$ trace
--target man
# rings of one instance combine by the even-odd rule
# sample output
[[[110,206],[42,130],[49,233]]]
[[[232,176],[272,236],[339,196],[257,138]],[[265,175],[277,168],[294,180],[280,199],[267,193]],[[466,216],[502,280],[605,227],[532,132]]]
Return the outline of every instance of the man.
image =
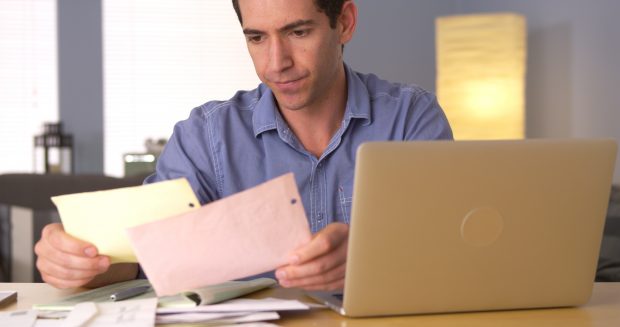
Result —
[[[288,172],[294,173],[314,237],[309,243],[295,251],[286,266],[278,268],[275,274],[282,287],[299,287],[310,290],[330,290],[343,288],[344,282],[350,207],[356,148],[363,142],[385,140],[452,139],[452,134],[447,121],[434,96],[417,87],[389,83],[371,75],[364,75],[353,71],[343,63],[343,46],[352,39],[357,23],[357,8],[353,1],[339,0],[232,0],[246,37],[248,50],[262,84],[255,90],[238,93],[229,101],[213,101],[194,109],[188,119],[177,124],[173,134],[159,160],[156,173],[146,179],[147,183],[181,177],[187,178],[201,202],[206,203],[238,192]],[[37,265],[45,281],[57,287],[97,286],[137,277],[138,267],[134,264],[110,265],[108,258],[98,254],[95,246],[67,235],[58,223],[45,228],[36,247]],[[195,259],[200,260],[199,249]]]

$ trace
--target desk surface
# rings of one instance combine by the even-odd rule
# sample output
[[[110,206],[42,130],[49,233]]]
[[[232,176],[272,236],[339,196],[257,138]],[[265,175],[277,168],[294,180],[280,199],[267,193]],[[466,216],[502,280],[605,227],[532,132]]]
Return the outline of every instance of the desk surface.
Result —
[[[353,327],[378,326],[523,326],[533,327],[538,326],[584,326],[603,327],[620,326],[620,283],[595,283],[592,298],[585,306],[574,308],[527,310],[454,314],[405,316],[381,318],[344,318],[329,310],[314,310],[310,312],[296,313],[285,313],[280,320],[274,321],[277,325],[286,326],[330,326]],[[80,290],[58,290],[46,284],[24,283],[0,283],[0,290],[18,290],[18,302],[0,309],[2,311],[29,309],[33,304],[51,302],[78,292]],[[255,293],[252,298],[272,297],[298,299],[309,301],[301,291],[276,288]]]

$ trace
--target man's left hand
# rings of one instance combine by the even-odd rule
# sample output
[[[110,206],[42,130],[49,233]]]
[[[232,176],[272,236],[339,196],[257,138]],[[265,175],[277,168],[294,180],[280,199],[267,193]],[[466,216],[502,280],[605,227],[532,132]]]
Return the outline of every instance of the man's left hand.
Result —
[[[276,276],[281,286],[286,288],[297,287],[307,290],[322,290],[327,291],[344,289],[344,284],[349,227],[348,225],[341,223],[331,223],[322,230],[315,234],[310,242],[296,250],[289,259],[289,264],[276,270]]]

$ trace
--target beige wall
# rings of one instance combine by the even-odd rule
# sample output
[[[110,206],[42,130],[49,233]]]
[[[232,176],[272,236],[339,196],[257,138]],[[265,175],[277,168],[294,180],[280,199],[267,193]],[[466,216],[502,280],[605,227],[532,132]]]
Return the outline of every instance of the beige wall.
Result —
[[[528,31],[527,124],[526,133],[529,138],[586,137],[609,137],[620,141],[620,66],[617,62],[620,57],[620,39],[616,31],[620,29],[617,15],[620,11],[620,1],[610,0],[521,0],[517,1],[495,0],[445,0],[439,1],[417,0],[357,0],[360,12],[359,30],[354,40],[347,48],[345,55],[348,62],[359,71],[374,72],[389,80],[415,83],[434,91],[435,76],[434,45],[434,20],[435,16],[466,13],[500,11],[513,11],[525,15],[528,21]],[[620,158],[617,158],[614,182],[620,185]]]

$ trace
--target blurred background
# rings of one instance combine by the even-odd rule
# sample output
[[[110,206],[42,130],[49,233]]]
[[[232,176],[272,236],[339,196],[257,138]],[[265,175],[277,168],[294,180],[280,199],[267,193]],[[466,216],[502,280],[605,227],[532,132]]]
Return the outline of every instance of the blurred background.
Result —
[[[237,89],[253,89],[258,84],[238,22],[229,0],[88,0],[0,0],[0,159],[0,173],[33,171],[36,160],[33,137],[43,133],[43,122],[62,122],[63,132],[73,137],[73,172],[121,176],[125,174],[126,154],[148,154],[145,144],[149,138],[152,144],[168,138],[175,123],[187,117],[191,109],[209,100],[230,98]],[[436,91],[435,19],[441,16],[490,12],[511,12],[523,15],[527,21],[527,68],[525,134],[528,138],[551,137],[610,137],[620,140],[620,66],[615,62],[620,56],[620,40],[615,34],[620,2],[611,0],[526,0],[514,1],[492,0],[356,0],[360,14],[357,34],[345,51],[346,62],[358,71],[374,73],[388,80],[417,84],[431,91]],[[620,183],[620,170],[616,165],[615,183]]]

